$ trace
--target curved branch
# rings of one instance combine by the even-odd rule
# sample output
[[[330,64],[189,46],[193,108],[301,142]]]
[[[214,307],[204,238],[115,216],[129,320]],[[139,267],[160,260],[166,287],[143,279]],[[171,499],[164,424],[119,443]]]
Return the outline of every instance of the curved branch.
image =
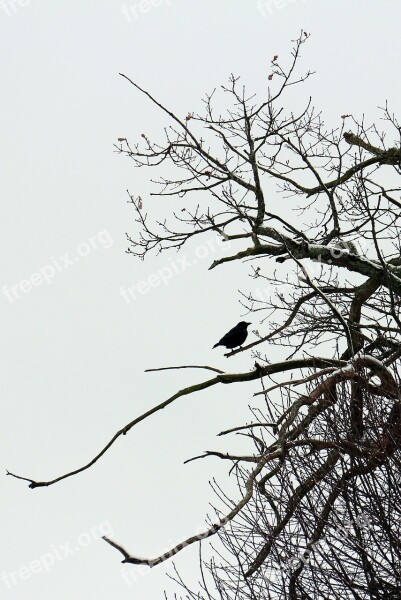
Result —
[[[143,558],[132,556],[121,546],[103,535],[103,539],[122,554],[124,558],[122,561],[123,563],[142,564],[152,567],[157,565],[167,560],[189,545],[212,536],[216,533],[237,515],[252,497],[254,482],[257,476],[261,471],[265,465],[265,461],[261,461],[251,473],[245,484],[245,488],[246,492],[242,498],[226,516],[217,523],[208,528],[205,532],[192,536],[175,546],[167,552],[153,559]]]
[[[311,260],[333,266],[342,267],[349,271],[358,273],[367,277],[372,278],[385,287],[390,287],[396,293],[401,295],[401,287],[400,268],[394,266],[389,262],[385,271],[382,265],[376,261],[367,259],[361,256],[336,248],[325,245],[314,244],[289,238],[283,234],[277,232],[277,236],[281,236],[285,243],[280,245],[266,244],[250,247],[242,251],[235,255],[224,257],[213,262],[209,269],[210,270],[224,263],[240,259],[262,256],[279,256],[283,254],[287,254],[289,249],[296,259],[302,259],[307,258]]]
[[[340,454],[337,450],[333,450],[328,456],[325,462],[315,472],[296,488],[293,495],[289,500],[286,512],[284,516],[274,528],[270,534],[268,541],[264,544],[254,560],[245,574],[246,578],[250,577],[260,568],[267,557],[275,540],[287,524],[304,496],[310,492],[328,473],[330,473],[340,458]]]
[[[168,370],[189,369],[203,369],[212,371],[217,373],[222,374],[225,372],[221,370],[213,367],[208,366],[192,365],[186,365],[184,366],[176,366],[168,367],[156,368],[146,369],[145,372],[154,372]]]
[[[166,400],[136,418],[116,433],[101,451],[88,463],[81,467],[49,481],[36,481],[32,479],[20,476],[8,471],[7,475],[24,481],[28,481],[31,489],[50,486],[70,477],[78,474],[88,469],[96,463],[109,449],[117,440],[121,435],[125,435],[136,425],[155,413],[165,408],[177,399],[183,396],[188,395],[220,383],[227,384],[238,382],[244,382],[258,380],[262,377],[279,372],[302,368],[323,368],[329,365],[342,365],[347,364],[343,361],[316,357],[282,362],[262,367],[258,365],[253,371],[242,373],[225,373],[219,374],[214,378],[205,381],[188,387],[181,390]]]
[[[48,481],[37,481],[24,477],[15,474],[7,471],[7,475],[11,476],[15,478],[30,482],[29,487],[32,489],[39,487],[47,487],[57,483],[65,479],[80,473],[88,469],[96,463],[109,449],[117,440],[122,435],[126,435],[130,429],[153,414],[163,409],[180,397],[200,390],[205,389],[219,381],[215,378],[189,387],[179,391],[168,399],[142,414],[116,433],[101,451],[89,462],[82,467],[67,473],[52,480]]]

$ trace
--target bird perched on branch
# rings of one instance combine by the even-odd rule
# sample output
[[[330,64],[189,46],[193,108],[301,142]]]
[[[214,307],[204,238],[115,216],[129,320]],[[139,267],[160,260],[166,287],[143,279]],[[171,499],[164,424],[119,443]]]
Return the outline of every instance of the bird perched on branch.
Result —
[[[247,328],[251,323],[241,321],[232,329],[221,338],[219,342],[214,345],[213,348],[220,346],[224,346],[229,349],[233,349],[242,345],[245,341],[247,337],[248,333]]]

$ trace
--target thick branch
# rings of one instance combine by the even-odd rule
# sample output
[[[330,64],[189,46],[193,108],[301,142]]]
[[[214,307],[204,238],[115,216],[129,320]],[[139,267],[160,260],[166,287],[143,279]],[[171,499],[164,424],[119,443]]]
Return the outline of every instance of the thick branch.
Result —
[[[262,367],[258,365],[256,369],[252,371],[243,373],[226,373],[218,374],[216,377],[183,389],[178,392],[166,400],[136,418],[116,433],[103,449],[88,463],[81,467],[49,481],[36,481],[32,479],[20,476],[7,471],[7,475],[29,482],[29,487],[32,489],[39,487],[47,487],[84,471],[88,469],[96,463],[109,449],[117,440],[121,435],[125,435],[136,425],[152,415],[168,406],[180,397],[194,393],[220,383],[227,384],[258,380],[262,377],[279,372],[303,368],[323,368],[330,365],[343,365],[345,361],[316,357],[282,362]]]

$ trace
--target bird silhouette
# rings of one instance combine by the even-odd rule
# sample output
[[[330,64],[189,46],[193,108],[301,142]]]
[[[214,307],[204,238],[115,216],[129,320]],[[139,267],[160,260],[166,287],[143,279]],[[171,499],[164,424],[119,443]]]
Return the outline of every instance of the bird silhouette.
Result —
[[[233,328],[221,338],[219,342],[212,347],[215,348],[218,346],[224,346],[229,349],[233,349],[242,345],[245,341],[247,337],[248,333],[247,328],[251,323],[241,321]]]

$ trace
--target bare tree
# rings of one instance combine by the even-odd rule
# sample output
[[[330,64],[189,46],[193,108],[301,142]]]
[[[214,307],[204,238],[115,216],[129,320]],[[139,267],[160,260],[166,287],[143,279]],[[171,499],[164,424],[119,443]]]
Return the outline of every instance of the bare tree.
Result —
[[[121,75],[160,109],[171,121],[162,141],[154,141],[144,134],[139,144],[120,139],[116,150],[131,159],[136,167],[153,167],[161,174],[154,195],[178,198],[170,219],[156,223],[145,214],[142,198],[129,197],[137,216],[138,232],[129,239],[129,252],[144,259],[148,252],[182,248],[190,239],[211,231],[239,247],[237,253],[216,259],[210,268],[222,268],[226,262],[250,261],[251,275],[270,292],[262,295],[245,291],[240,298],[245,310],[261,317],[256,341],[226,354],[228,358],[239,352],[248,352],[254,361],[254,369],[243,373],[224,372],[211,366],[175,366],[170,368],[200,368],[214,372],[212,377],[182,390],[124,426],[88,464],[50,481],[36,481],[9,473],[14,477],[28,481],[31,488],[51,485],[90,468],[117,440],[140,422],[180,397],[217,385],[256,380],[261,387],[251,422],[220,433],[247,435],[252,445],[248,455],[209,451],[197,459],[211,456],[228,461],[237,478],[239,498],[228,498],[221,487],[215,487],[222,505],[206,529],[152,560],[133,556],[115,541],[105,538],[122,555],[124,563],[156,565],[174,556],[188,545],[216,535],[220,541],[209,559],[201,562],[202,576],[199,591],[191,591],[176,574],[187,598],[350,599],[401,598],[400,383],[401,332],[400,309],[401,283],[400,229],[400,125],[386,104],[381,110],[382,130],[351,115],[339,115],[340,126],[327,127],[309,99],[298,112],[286,112],[283,106],[294,101],[293,86],[299,91],[312,72],[298,74],[299,55],[308,35],[303,31],[295,44],[287,67],[274,55],[267,97],[261,101],[247,92],[235,75],[222,88],[225,109],[220,111],[217,91],[205,97],[203,112],[178,117],[128,77]],[[296,218],[287,218],[284,211],[272,212],[273,196],[294,209]],[[266,347],[276,346],[280,361],[271,363]],[[190,201],[178,212],[182,197]]]

